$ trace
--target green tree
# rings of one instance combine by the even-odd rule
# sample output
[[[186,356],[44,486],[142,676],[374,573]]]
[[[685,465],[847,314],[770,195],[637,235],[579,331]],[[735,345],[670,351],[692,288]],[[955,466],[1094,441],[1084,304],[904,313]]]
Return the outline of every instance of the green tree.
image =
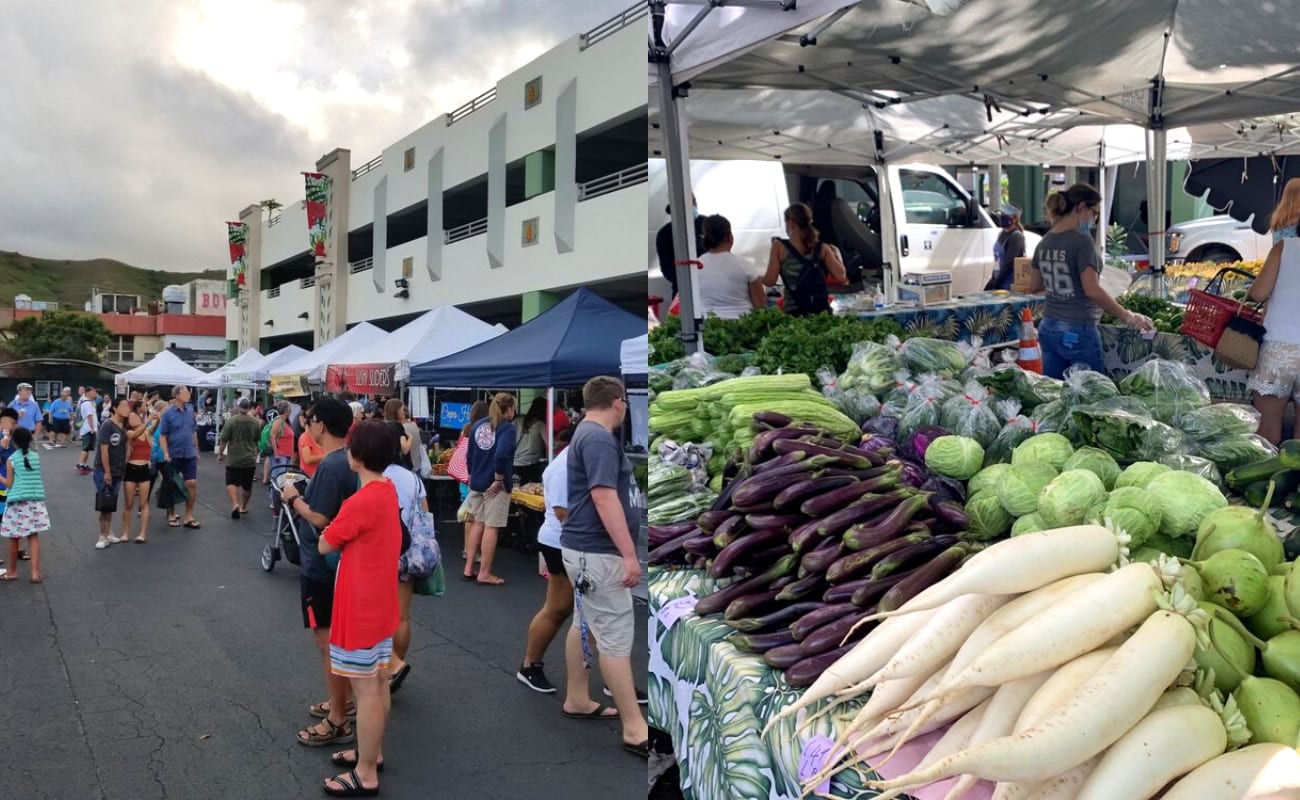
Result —
[[[113,341],[112,334],[99,319],[89,314],[67,311],[47,311],[43,315],[22,318],[14,322],[7,331],[6,349],[17,359],[46,357],[53,356],[91,361],[99,361],[104,351]]]

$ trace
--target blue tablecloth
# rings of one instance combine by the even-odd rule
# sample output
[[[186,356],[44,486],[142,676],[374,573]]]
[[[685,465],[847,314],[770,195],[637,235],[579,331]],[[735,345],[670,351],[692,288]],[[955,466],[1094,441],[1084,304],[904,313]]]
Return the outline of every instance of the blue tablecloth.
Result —
[[[885,317],[893,318],[910,334],[946,340],[968,341],[977,336],[984,345],[1016,343],[1019,337],[1019,325],[1022,309],[1029,307],[1036,317],[1041,315],[1043,308],[1043,298],[1037,295],[978,293],[945,304],[923,308],[891,308],[880,311],[864,310],[870,301],[866,295],[851,295],[842,297],[839,302],[846,307],[841,313],[854,315],[861,319],[870,320]]]

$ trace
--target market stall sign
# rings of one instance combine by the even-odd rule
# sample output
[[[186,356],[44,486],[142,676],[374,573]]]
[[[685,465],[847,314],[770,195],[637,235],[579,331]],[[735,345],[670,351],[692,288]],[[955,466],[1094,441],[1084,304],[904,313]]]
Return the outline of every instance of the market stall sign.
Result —
[[[294,375],[279,375],[270,377],[269,390],[273,395],[281,395],[287,397],[298,397],[310,395],[307,375],[302,374]]]
[[[381,364],[332,365],[327,368],[326,389],[331,392],[341,392],[348,391],[358,394],[391,394],[394,388],[394,364]]]
[[[461,429],[469,422],[471,403],[444,402],[440,404],[439,423],[440,428]]]
[[[696,598],[694,594],[688,594],[665,603],[659,610],[656,615],[658,619],[665,629],[671,629],[675,623],[688,614],[692,613],[696,604]]]

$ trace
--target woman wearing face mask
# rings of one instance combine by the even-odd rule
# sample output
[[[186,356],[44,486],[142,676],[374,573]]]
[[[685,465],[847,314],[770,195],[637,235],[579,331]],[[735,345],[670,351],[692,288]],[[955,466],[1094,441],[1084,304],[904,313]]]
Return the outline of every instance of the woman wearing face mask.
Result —
[[[1104,371],[1102,349],[1098,323],[1104,311],[1133,327],[1146,332],[1153,328],[1148,317],[1130,312],[1114,300],[1100,284],[1102,261],[1093,236],[1101,197],[1096,189],[1086,184],[1077,184],[1047,197],[1045,208],[1055,223],[1035,249],[1032,261],[1032,291],[1046,293],[1044,317],[1039,332],[1045,375],[1060,379],[1071,365],[1080,364],[1100,373]]]
[[[763,279],[764,285],[771,286],[780,278],[784,288],[783,311],[794,316],[804,316],[830,310],[827,292],[827,274],[839,284],[847,283],[846,271],[838,248],[821,242],[819,233],[813,225],[811,207],[802,203],[795,203],[785,210],[784,219],[788,239],[773,239],[767,269]]]
[[[993,246],[996,265],[994,274],[984,288],[985,291],[1009,291],[1014,280],[1014,260],[1025,255],[1025,241],[1021,219],[1021,209],[1013,204],[1005,202],[1000,208],[996,219],[1002,230]]]

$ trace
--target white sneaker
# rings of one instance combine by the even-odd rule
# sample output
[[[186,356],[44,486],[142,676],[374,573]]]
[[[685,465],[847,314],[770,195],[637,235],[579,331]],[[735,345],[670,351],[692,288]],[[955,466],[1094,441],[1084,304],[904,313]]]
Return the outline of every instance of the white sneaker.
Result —
[[[95,548],[100,550],[105,549],[110,545],[111,541],[108,539],[104,539],[100,538],[94,546]]]
[[[105,541],[109,544],[116,544],[121,543],[125,541],[123,538],[111,535]]]

